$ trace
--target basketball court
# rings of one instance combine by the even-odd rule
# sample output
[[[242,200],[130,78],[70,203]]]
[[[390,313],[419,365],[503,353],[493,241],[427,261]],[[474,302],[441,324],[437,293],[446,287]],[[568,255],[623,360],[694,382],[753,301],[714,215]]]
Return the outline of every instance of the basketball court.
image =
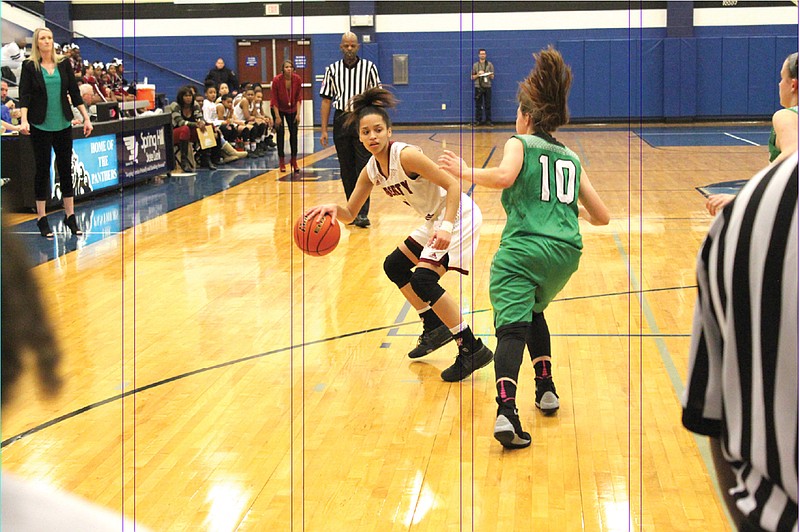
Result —
[[[175,176],[77,204],[76,211],[88,236],[68,239],[61,224],[53,241],[38,237],[32,215],[17,213],[7,220],[28,245],[64,351],[65,388],[57,400],[45,401],[28,381],[2,424],[3,466],[23,476],[36,477],[124,514],[156,530],[264,530],[266,525],[286,530],[726,530],[730,525],[718,495],[707,442],[682,429],[680,400],[685,380],[695,294],[695,255],[711,222],[702,193],[745,180],[767,164],[767,124],[651,125],[567,126],[555,136],[577,153],[613,216],[609,226],[593,227],[581,221],[585,249],[580,269],[545,313],[553,336],[553,372],[562,407],[554,417],[543,417],[534,406],[533,369],[527,359],[520,374],[519,415],[534,441],[529,449],[507,452],[492,437],[496,406],[493,368],[489,365],[461,383],[444,383],[438,375],[456,356],[453,343],[415,362],[406,356],[422,329],[417,316],[382,271],[383,259],[418,223],[414,213],[374,193],[368,230],[344,225],[337,249],[323,258],[304,256],[292,243],[293,222],[308,206],[344,200],[334,149],[322,149],[312,132],[301,139],[301,175],[279,174],[276,156],[244,160],[190,177]],[[459,301],[468,324],[493,350],[496,344],[488,295],[489,268],[505,219],[497,191],[476,187],[471,194],[485,215],[473,273],[465,278],[449,272],[442,283]],[[434,161],[444,147],[459,153],[474,166],[497,165],[512,127],[500,124],[492,129],[457,126],[396,127],[393,138],[419,145]]]

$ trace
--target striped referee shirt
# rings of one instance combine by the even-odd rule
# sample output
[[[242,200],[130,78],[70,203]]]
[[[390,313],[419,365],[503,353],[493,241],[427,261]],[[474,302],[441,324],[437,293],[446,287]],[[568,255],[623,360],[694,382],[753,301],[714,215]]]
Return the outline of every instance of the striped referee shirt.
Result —
[[[798,520],[798,158],[796,153],[776,165],[768,167],[752,178],[713,223],[698,255],[697,264],[698,297],[695,308],[688,381],[683,400],[683,425],[695,433],[721,438],[722,450],[737,479],[737,486],[729,491],[738,508],[748,521],[767,530],[797,530]]]
[[[381,83],[375,63],[359,57],[355,64],[349,67],[345,65],[344,60],[340,60],[331,64],[326,68],[319,96],[332,100],[333,108],[340,111],[350,111],[349,103],[351,98],[370,88],[380,87]]]

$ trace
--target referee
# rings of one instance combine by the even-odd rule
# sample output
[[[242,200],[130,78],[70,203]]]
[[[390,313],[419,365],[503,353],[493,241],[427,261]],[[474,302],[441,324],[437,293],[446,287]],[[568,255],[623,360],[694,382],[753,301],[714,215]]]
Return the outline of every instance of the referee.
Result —
[[[796,152],[776,165],[771,165],[753,177],[714,221],[698,256],[697,265],[698,296],[695,308],[688,381],[683,400],[683,425],[691,431],[709,436],[717,474],[726,504],[739,530],[796,531],[798,522],[798,158]]]
[[[381,83],[376,66],[371,61],[360,58],[357,54],[359,47],[358,38],[353,32],[347,32],[342,37],[340,48],[343,54],[343,59],[333,63],[326,68],[320,92],[321,98],[321,135],[320,140],[323,147],[328,147],[328,123],[331,105],[335,108],[333,131],[334,142],[339,162],[341,178],[347,199],[349,199],[354,189],[359,175],[371,156],[359,139],[357,124],[348,129],[343,126],[350,110],[349,105],[350,99],[370,88],[380,87]],[[370,202],[369,197],[353,222],[358,227],[367,228],[370,224],[368,214]]]

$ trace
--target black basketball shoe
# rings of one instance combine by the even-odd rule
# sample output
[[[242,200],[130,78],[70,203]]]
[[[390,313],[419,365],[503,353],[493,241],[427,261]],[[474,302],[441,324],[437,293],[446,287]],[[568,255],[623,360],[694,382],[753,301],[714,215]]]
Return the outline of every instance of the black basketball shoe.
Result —
[[[413,359],[422,357],[432,352],[453,340],[453,337],[449,329],[446,325],[442,325],[431,331],[424,332],[419,336],[417,346],[408,353],[408,357]]]
[[[463,380],[477,370],[489,364],[493,358],[493,354],[491,350],[483,344],[478,338],[475,342],[475,349],[471,354],[466,355],[459,352],[453,365],[446,369],[441,373],[441,377],[444,381],[451,382],[455,382]]]
[[[531,444],[531,438],[530,434],[522,430],[521,423],[516,409],[512,409],[499,407],[494,430],[494,437],[498,441],[507,449],[519,449],[527,447]]]
[[[535,404],[544,414],[549,415],[554,414],[559,408],[559,401],[555,386],[552,378],[547,378],[545,379],[536,379],[536,397]]]

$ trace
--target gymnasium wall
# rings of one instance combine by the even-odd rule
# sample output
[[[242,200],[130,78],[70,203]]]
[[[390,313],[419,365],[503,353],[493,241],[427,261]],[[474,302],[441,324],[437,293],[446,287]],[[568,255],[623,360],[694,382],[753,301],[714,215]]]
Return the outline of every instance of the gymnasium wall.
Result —
[[[362,45],[361,55],[377,62],[383,83],[393,84],[392,55],[408,54],[409,84],[392,86],[402,103],[392,118],[397,123],[447,123],[471,121],[474,112],[472,84],[468,74],[480,47],[486,48],[497,72],[493,87],[494,122],[514,122],[517,83],[533,67],[531,53],[553,43],[564,55],[575,75],[569,104],[573,121],[760,119],[769,117],[779,106],[777,86],[782,59],[797,49],[797,8],[787,2],[770,2],[769,7],[695,8],[693,37],[668,38],[665,3],[654,1],[655,9],[524,12],[396,14],[377,14],[370,43]],[[120,20],[110,26],[103,21],[75,20],[76,30],[163,67],[158,68],[126,58],[127,71],[136,70],[139,80],[145,76],[171,99],[186,80],[175,73],[201,81],[217,57],[223,57],[228,65],[236,64],[235,40],[239,37],[306,37],[312,41],[315,120],[319,121],[319,78],[325,66],[341,57],[338,47],[341,34],[349,29],[348,17],[338,13],[328,16],[281,17],[268,19],[217,19],[212,23],[199,21],[137,18],[134,25]],[[88,39],[79,39],[84,58],[109,60],[109,50]]]

